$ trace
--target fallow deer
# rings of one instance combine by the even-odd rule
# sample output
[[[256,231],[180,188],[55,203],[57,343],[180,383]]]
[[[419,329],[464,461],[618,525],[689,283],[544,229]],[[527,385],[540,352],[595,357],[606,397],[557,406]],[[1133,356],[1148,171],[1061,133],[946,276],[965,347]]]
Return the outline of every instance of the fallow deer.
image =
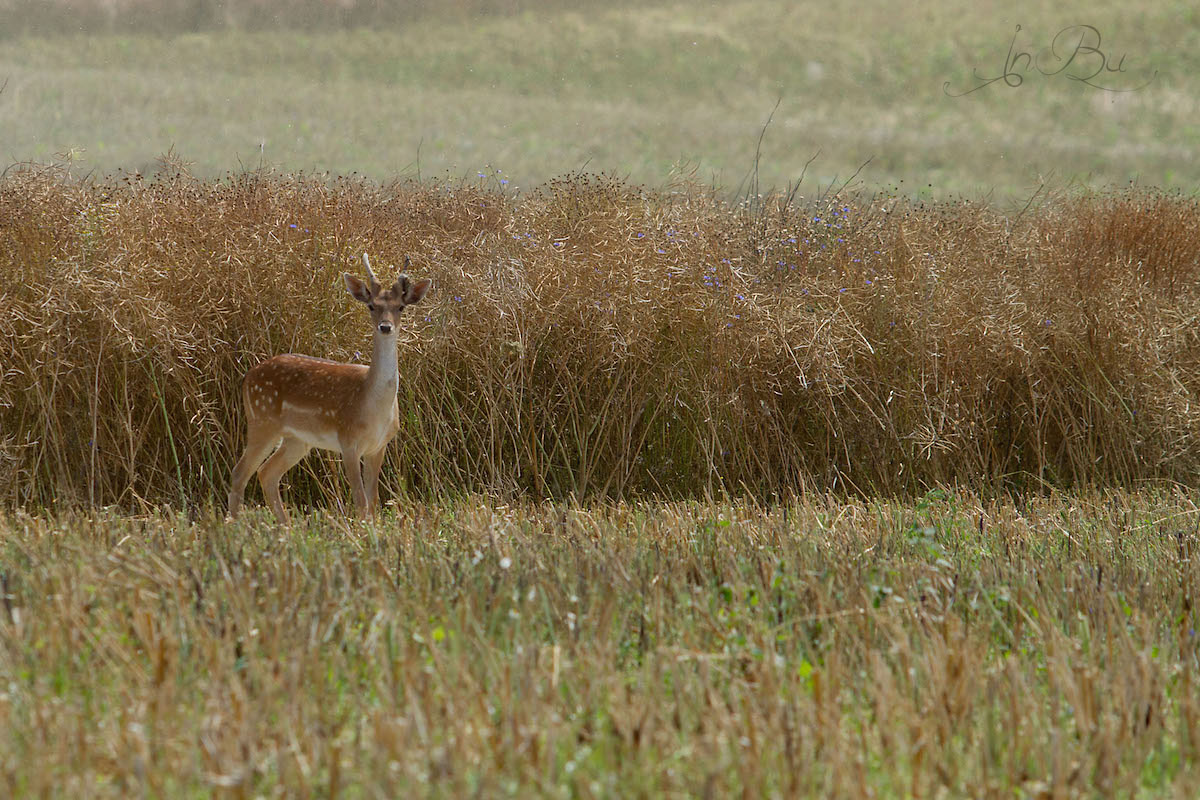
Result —
[[[397,326],[404,307],[420,302],[430,287],[430,279],[413,282],[403,273],[387,290],[380,285],[364,252],[367,282],[346,272],[343,277],[349,294],[367,306],[373,325],[373,352],[370,367],[293,354],[278,355],[252,368],[243,379],[242,396],[247,422],[247,448],[234,468],[228,502],[229,516],[236,516],[242,505],[246,483],[256,469],[267,500],[280,522],[288,519],[279,491],[280,478],[315,447],[341,452],[356,508],[363,516],[373,512],[378,503],[378,480],[387,445],[399,430]]]

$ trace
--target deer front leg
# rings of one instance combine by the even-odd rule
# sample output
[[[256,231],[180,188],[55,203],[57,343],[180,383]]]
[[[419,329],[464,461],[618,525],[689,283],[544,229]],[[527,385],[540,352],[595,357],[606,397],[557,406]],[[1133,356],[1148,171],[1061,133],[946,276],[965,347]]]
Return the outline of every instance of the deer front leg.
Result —
[[[377,451],[364,456],[365,484],[369,513],[375,513],[378,509],[378,484],[382,466],[386,453],[386,444]]]
[[[366,516],[368,509],[368,500],[363,480],[361,464],[361,454],[351,448],[343,447],[343,457],[346,474],[351,485],[352,495],[354,504],[360,516]]]

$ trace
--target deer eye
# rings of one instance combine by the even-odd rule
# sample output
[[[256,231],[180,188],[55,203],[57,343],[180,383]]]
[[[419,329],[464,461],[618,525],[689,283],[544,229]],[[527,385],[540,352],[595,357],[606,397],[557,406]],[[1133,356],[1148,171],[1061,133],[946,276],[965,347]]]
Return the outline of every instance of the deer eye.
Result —
[[[367,305],[368,310],[373,312],[375,309],[375,304],[372,302],[368,302]]]

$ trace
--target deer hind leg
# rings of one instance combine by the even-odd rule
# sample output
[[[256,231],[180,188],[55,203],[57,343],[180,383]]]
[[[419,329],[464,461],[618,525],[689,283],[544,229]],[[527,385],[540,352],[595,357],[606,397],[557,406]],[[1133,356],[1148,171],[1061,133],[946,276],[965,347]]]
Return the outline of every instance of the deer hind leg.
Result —
[[[230,517],[236,517],[242,505],[246,486],[251,476],[267,457],[279,440],[279,433],[269,428],[259,427],[251,425],[248,430],[247,443],[243,454],[235,466],[232,474],[231,487],[228,499],[228,512]]]
[[[306,456],[311,448],[305,441],[292,436],[286,436],[280,446],[258,470],[259,479],[266,497],[279,522],[287,522],[287,514],[280,495],[279,485],[282,475]]]

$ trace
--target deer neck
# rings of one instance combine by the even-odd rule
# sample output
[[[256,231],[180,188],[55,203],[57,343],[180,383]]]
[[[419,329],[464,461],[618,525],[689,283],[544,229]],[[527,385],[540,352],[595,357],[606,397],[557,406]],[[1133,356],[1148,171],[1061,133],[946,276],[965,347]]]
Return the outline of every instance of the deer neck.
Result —
[[[368,396],[374,399],[390,399],[396,396],[398,388],[398,365],[397,336],[386,337],[376,331],[374,335],[372,360],[367,373],[366,388]]]

